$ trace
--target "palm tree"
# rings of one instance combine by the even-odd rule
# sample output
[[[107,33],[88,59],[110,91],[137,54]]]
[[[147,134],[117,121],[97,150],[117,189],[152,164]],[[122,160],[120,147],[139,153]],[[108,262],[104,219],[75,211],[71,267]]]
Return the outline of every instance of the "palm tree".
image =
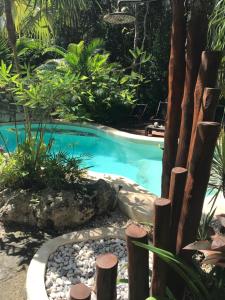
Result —
[[[56,25],[59,26],[71,26],[76,29],[78,25],[79,21],[79,16],[82,11],[94,4],[97,0],[92,1],[90,0],[28,0],[22,0],[18,1],[14,0],[6,1],[8,0],[0,0],[0,7],[6,3],[5,9],[7,9],[8,14],[11,7],[11,16],[13,17],[15,29],[19,36],[24,35],[30,37],[35,37],[40,39],[46,42],[50,42],[54,37]],[[5,15],[6,17],[6,11],[4,11]]]
[[[8,36],[9,43],[12,49],[13,53],[15,66],[17,70],[18,73],[19,71],[19,66],[17,54],[16,47],[16,32],[15,25],[12,14],[12,4],[11,0],[4,0],[4,4],[6,21],[6,25]]]

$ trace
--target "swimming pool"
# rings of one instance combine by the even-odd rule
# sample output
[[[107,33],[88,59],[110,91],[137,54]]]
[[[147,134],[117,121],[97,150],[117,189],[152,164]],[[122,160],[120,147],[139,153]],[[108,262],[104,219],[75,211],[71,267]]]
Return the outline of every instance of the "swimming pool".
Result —
[[[136,136],[115,130],[102,126],[88,126],[72,125],[57,123],[59,124],[48,124],[46,128],[45,138],[46,142],[52,136],[52,132],[54,132],[53,136],[54,140],[52,151],[56,152],[60,151],[64,151],[71,155],[86,155],[89,157],[82,163],[86,166],[91,166],[91,170],[98,172],[124,176],[136,182],[156,195],[160,195],[162,164],[162,151],[160,147],[161,142],[158,140],[153,141],[149,138]],[[14,151],[16,144],[14,125],[4,125],[0,125],[0,131],[6,140],[9,151]],[[23,139],[23,124],[17,125],[19,134]],[[34,131],[37,125],[33,125]],[[1,138],[0,145],[3,145]]]

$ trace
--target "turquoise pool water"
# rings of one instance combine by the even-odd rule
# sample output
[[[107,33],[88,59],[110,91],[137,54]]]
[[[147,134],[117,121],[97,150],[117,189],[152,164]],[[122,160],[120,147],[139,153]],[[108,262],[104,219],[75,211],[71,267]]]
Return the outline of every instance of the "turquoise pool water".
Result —
[[[162,151],[158,145],[139,141],[137,142],[132,141],[125,138],[109,135],[103,131],[95,129],[70,125],[63,125],[61,124],[53,125],[48,124],[45,136],[46,141],[51,137],[53,132],[54,142],[52,152],[65,151],[70,155],[89,155],[88,159],[84,161],[84,166],[91,166],[92,171],[121,175],[133,180],[148,190],[160,196],[161,175],[162,169]],[[14,151],[16,144],[14,125],[2,125],[0,128],[0,132],[2,133],[6,140],[9,151]],[[18,130],[21,140],[24,137],[22,125],[18,125]],[[1,138],[0,139],[0,145],[3,145]]]

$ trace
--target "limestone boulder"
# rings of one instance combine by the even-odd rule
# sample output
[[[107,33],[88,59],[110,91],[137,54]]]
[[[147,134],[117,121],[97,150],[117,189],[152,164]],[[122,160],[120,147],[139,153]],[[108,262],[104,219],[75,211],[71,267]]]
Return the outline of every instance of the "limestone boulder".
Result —
[[[117,194],[114,188],[110,184],[100,178],[98,181],[81,181],[77,186],[72,189],[57,191],[47,188],[36,192],[28,190],[13,190],[5,189],[0,192],[0,220],[4,223],[12,223],[37,227],[42,228],[52,228],[60,230],[60,229],[73,227],[82,224],[86,222],[96,215],[103,214],[112,209],[117,201]]]

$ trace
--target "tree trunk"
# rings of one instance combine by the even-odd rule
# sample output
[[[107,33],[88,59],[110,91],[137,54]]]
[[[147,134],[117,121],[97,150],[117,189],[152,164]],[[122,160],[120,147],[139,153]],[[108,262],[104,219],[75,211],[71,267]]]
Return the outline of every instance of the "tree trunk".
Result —
[[[185,79],[184,94],[182,104],[182,114],[178,148],[177,152],[176,161],[176,167],[186,167],[191,136],[193,118],[194,100],[194,92],[201,60],[201,52],[205,49],[207,38],[207,28],[208,23],[206,14],[202,13],[202,7],[200,6],[196,7],[196,0],[191,9],[190,16],[192,17],[188,23],[187,32],[187,39],[186,62],[186,72]]]
[[[139,4],[136,4],[135,7],[135,22],[134,27],[135,25],[134,45],[134,51],[137,48],[141,48],[142,46],[143,24],[143,6]]]
[[[182,101],[184,84],[185,74],[185,48],[186,30],[185,13],[184,4],[184,0],[172,0],[173,12],[173,18],[171,38],[171,50],[169,66],[168,95],[168,102],[167,115],[165,136],[164,143],[163,163],[162,184],[162,197],[168,198],[169,191],[171,171],[175,164],[177,149],[179,130],[180,126],[181,106]]]
[[[12,4],[11,0],[4,0],[5,9],[6,21],[6,25],[8,36],[9,43],[12,49],[14,58],[14,61],[17,72],[19,72],[19,65],[17,53],[16,48],[16,32],[15,25],[13,20],[12,11]]]

